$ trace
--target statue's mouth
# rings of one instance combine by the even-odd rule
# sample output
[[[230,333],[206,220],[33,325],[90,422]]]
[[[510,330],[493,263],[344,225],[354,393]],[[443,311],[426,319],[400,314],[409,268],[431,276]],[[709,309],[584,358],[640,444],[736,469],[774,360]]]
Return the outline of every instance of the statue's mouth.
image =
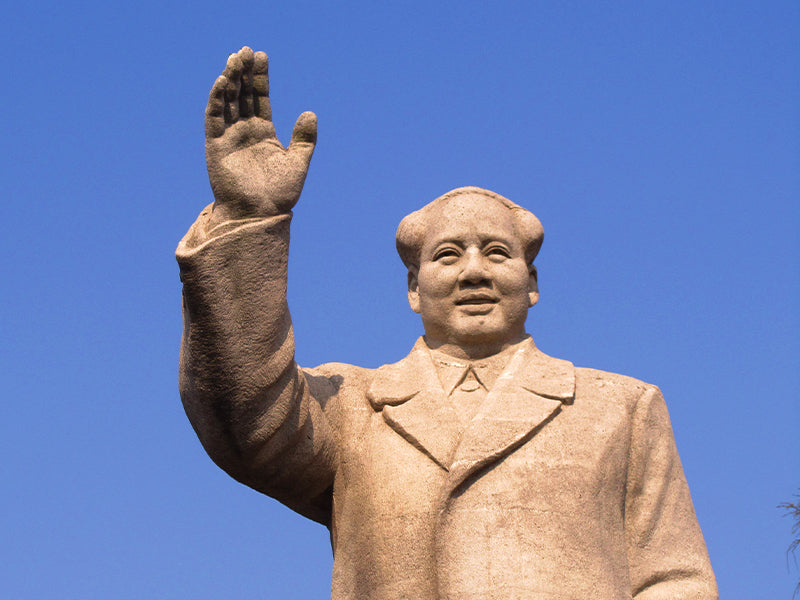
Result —
[[[495,295],[484,293],[469,293],[471,294],[466,294],[460,297],[456,300],[455,304],[460,306],[465,305],[476,305],[495,304],[500,301]]]

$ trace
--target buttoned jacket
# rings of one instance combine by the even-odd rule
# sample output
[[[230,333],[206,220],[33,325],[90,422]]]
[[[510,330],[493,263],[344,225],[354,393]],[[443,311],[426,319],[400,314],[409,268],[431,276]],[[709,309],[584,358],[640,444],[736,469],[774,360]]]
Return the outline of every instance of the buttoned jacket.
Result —
[[[285,298],[289,216],[241,222],[206,233],[206,210],[177,249],[184,285],[184,335],[181,354],[181,394],[188,415],[210,457],[235,478],[329,527],[334,551],[332,598],[339,600],[600,599],[716,599],[714,579],[675,446],[664,402],[657,388],[623,376],[578,367],[540,352],[529,338],[520,345],[465,428],[437,378],[430,352],[420,339],[405,360],[373,370],[335,363],[304,370],[295,364],[293,334]]]

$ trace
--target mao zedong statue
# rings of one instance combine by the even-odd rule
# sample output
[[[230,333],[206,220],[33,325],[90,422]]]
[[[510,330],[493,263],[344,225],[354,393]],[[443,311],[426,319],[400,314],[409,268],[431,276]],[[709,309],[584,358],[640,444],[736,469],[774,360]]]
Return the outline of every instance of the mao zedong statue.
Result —
[[[466,186],[447,193],[401,220],[395,242],[407,270],[410,309],[420,314],[425,333],[401,362],[372,369],[333,362],[309,370],[295,364],[293,330],[286,299],[287,262],[291,212],[300,195],[316,140],[316,116],[308,111],[298,118],[288,148],[279,143],[271,120],[266,54],[245,48],[232,56],[212,88],[206,114],[206,155],[214,202],[203,211],[177,248],[183,286],[184,329],[180,363],[180,392],[188,416],[210,458],[234,478],[329,528],[333,547],[332,599],[339,600],[626,600],[716,599],[715,581],[675,445],[664,401],[657,387],[623,376],[580,367],[542,353],[525,330],[526,314],[538,300],[537,275],[533,262],[544,238],[541,224],[531,212],[489,190]]]

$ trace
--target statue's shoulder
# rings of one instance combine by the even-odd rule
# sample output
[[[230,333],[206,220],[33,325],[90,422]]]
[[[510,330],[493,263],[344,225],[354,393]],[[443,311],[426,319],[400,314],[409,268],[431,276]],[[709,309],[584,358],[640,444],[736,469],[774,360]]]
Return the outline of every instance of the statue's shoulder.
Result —
[[[369,393],[379,369],[372,369],[344,363],[326,363],[311,369],[303,369],[306,383],[311,394],[320,405],[333,423],[342,431],[363,426],[367,423],[375,410],[368,399]]]
[[[590,368],[575,366],[575,371],[576,377],[586,382],[591,382],[597,385],[641,392],[654,386],[646,382],[633,377],[617,373]]]
[[[315,386],[324,386],[340,388],[343,386],[352,387],[364,387],[368,386],[376,370],[345,363],[330,362],[311,368],[304,368],[303,371],[310,385]]]
[[[641,398],[651,392],[661,393],[656,386],[630,376],[591,368],[575,367],[576,401],[604,407],[616,406],[620,409],[627,412],[632,411]]]
[[[344,404],[361,406],[367,398],[373,409],[379,409],[385,403],[393,404],[412,396],[419,391],[424,372],[431,376],[433,364],[425,364],[430,362],[426,349],[418,342],[406,357],[394,363],[385,364],[377,368],[366,368],[344,363],[327,363],[311,369],[303,369],[305,375],[312,393],[317,398],[323,397],[340,396]]]

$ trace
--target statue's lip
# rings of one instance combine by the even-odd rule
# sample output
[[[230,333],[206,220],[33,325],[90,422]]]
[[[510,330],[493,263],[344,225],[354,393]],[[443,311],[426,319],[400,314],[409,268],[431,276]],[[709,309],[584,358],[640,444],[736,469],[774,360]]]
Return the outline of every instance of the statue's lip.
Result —
[[[496,303],[500,300],[495,295],[481,292],[482,293],[471,293],[460,296],[455,302],[456,305],[471,305],[492,303]]]

